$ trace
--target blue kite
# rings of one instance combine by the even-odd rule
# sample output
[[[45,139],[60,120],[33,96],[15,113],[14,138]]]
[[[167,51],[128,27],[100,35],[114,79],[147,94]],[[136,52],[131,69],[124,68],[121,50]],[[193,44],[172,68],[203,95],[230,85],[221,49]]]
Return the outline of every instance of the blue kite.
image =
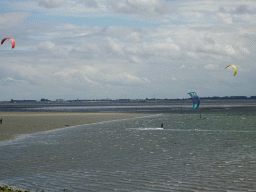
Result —
[[[191,92],[189,93],[188,93],[191,97],[192,98],[193,106],[192,110],[194,110],[198,108],[200,103],[200,98],[195,92]]]

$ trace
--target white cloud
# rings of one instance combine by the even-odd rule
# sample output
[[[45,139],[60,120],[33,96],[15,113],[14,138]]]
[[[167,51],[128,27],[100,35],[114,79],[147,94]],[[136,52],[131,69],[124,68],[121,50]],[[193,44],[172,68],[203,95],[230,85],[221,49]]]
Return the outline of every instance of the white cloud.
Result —
[[[205,13],[197,12],[187,11],[189,12],[183,12],[180,14],[187,18],[191,18],[189,17],[196,18],[204,18],[205,17]]]
[[[231,15],[228,13],[218,13],[217,15],[220,21],[221,21],[228,24],[232,24],[233,22]]]
[[[4,81],[5,85],[12,86],[19,86],[30,85],[30,83],[28,81],[15,79],[11,77],[6,77],[8,78],[3,79],[3,83]]]
[[[186,67],[184,64],[180,66],[180,69],[182,69]]]
[[[146,78],[140,78],[130,74],[126,72],[121,72],[123,73],[118,74],[118,76],[122,81],[126,83],[128,82],[133,83],[131,82],[139,83],[144,81],[147,82],[151,82]]]
[[[125,39],[126,42],[140,42],[141,40],[141,34],[138,32],[132,32],[126,36]]]
[[[31,14],[27,12],[14,12],[10,13],[0,14],[0,29],[7,29],[13,27],[15,27],[22,24],[26,18]]]
[[[59,48],[52,42],[48,41],[43,41],[45,42],[38,43],[40,44],[33,49],[36,50],[40,53],[44,53],[44,52],[48,54],[50,53],[53,54],[58,54],[64,56],[68,54],[68,53],[65,49]]]
[[[218,65],[211,64],[205,65],[204,69],[205,68],[206,69],[218,69]]]
[[[164,0],[117,0],[119,1],[113,0],[105,0],[108,8],[110,8],[113,12],[123,14],[131,14],[138,15],[142,17],[146,17],[150,16],[150,17],[154,16],[158,16],[172,13],[173,12],[173,8],[169,6],[169,4]]]
[[[190,57],[194,59],[199,59],[199,57],[196,53],[196,52],[189,51],[185,54],[189,55],[187,56]]]
[[[95,7],[92,0],[90,4],[89,1],[81,0],[40,0],[16,1],[2,0],[4,4],[6,4],[11,7],[12,7],[13,10],[19,11],[32,12],[36,12],[45,15],[49,15],[54,16],[52,15],[64,16],[69,17],[67,16],[78,17],[96,17],[107,16],[106,10],[106,6],[102,3],[101,2],[97,3],[97,7],[96,5]]]
[[[119,55],[124,55],[123,49],[123,45],[120,43],[119,43],[118,39],[115,39],[108,37],[107,40],[110,48],[113,52],[118,54]]]
[[[236,52],[234,48],[230,45],[225,45],[225,51],[229,54],[234,55]]]
[[[134,63],[141,63],[150,61],[154,62],[157,61],[159,62],[165,59],[183,59],[190,58],[194,59],[207,58],[212,58],[220,60],[225,60],[230,58],[231,56],[239,58],[243,54],[250,54],[253,48],[246,45],[246,39],[238,36],[244,35],[249,33],[253,33],[251,29],[249,31],[243,28],[229,29],[227,26],[218,28],[214,27],[191,28],[190,26],[184,27],[179,27],[171,26],[170,28],[166,27],[164,31],[162,27],[153,30],[143,29],[130,29],[119,27],[106,28],[103,32],[97,33],[95,29],[86,27],[72,26],[72,29],[70,30],[64,26],[58,26],[58,29],[63,33],[75,38],[69,46],[73,52],[69,52],[70,55],[74,54],[77,56],[83,54],[83,58],[90,59],[98,59],[103,60],[111,58],[115,58],[121,61],[130,61]],[[77,38],[80,38],[79,42],[75,43]],[[79,34],[81,30],[81,36]],[[101,31],[101,29],[96,30]]]
[[[129,61],[133,63],[139,63],[137,64],[142,63],[142,60],[135,56],[131,56],[130,58],[129,56]]]
[[[233,18],[237,20],[242,20],[240,21],[245,22],[249,24],[254,24],[255,26],[256,22],[256,14],[252,15],[253,14],[244,14],[240,15],[234,15]]]
[[[120,85],[138,84],[143,83],[150,83],[149,79],[145,77],[139,77],[134,74],[130,74],[133,72],[130,72],[124,71],[124,68],[119,66],[120,67],[114,67],[117,65],[113,64],[109,64],[109,62],[107,66],[98,66],[90,64],[88,65],[81,65],[76,68],[68,68],[62,69],[58,72],[54,74],[60,77],[66,84],[70,84],[71,86],[74,82],[78,85],[83,85],[81,84],[87,83],[89,87],[100,88],[106,88],[106,86],[111,87],[115,87],[117,84]]]
[[[3,81],[8,82],[13,82],[15,80],[13,78],[9,77],[3,79],[5,80]]]
[[[56,50],[56,48],[55,44],[49,41],[45,41],[45,42],[40,43],[38,47],[40,51],[41,50],[54,51]]]

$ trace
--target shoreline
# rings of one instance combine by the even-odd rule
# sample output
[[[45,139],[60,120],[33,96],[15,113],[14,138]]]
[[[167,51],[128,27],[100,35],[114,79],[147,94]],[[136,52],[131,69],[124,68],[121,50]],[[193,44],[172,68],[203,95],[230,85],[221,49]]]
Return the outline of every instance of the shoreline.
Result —
[[[147,116],[151,114],[137,113],[90,113],[68,112],[0,112],[0,119],[2,119],[2,124],[0,124],[0,142],[6,141],[14,139],[19,135],[24,134],[29,134],[46,131],[62,128],[70,127],[80,125],[88,124],[97,123],[105,121],[117,120],[133,118]]]

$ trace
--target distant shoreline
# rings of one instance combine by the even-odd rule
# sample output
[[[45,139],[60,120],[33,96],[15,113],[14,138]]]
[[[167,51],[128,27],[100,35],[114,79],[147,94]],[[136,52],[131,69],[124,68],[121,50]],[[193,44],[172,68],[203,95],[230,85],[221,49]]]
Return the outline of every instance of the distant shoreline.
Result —
[[[24,100],[24,102],[20,101],[21,102],[0,102],[0,109],[5,108],[10,108],[39,107],[44,107],[65,106],[144,106],[165,105],[171,105],[169,106],[176,105],[186,105],[191,104],[191,99],[165,99],[167,100],[161,99],[158,99],[154,100],[122,100],[124,101],[116,100],[90,100],[92,101],[86,100],[79,100],[77,101],[75,100],[71,102],[65,101],[60,102],[52,101],[46,102],[48,101],[39,101],[31,102]],[[201,105],[224,105],[224,104],[228,105],[237,104],[252,105],[256,106],[256,99],[201,99]]]
[[[57,103],[53,104],[45,103],[34,103],[36,104],[28,103],[0,103],[0,112],[65,112],[98,113],[181,113],[179,112],[187,113],[212,112],[218,110],[235,110],[239,109],[242,110],[245,108],[250,111],[256,109],[256,100],[231,100],[225,101],[221,100],[201,101],[199,108],[197,110],[191,111],[192,107],[192,100],[187,100],[183,102],[162,103],[121,103],[123,102],[116,103],[88,102],[66,103]]]

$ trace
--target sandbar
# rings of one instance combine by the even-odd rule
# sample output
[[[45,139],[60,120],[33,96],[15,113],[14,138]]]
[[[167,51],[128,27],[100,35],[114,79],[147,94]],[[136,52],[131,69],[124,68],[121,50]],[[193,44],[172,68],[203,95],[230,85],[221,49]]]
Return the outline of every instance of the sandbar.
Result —
[[[68,112],[0,112],[0,119],[2,119],[2,124],[0,124],[0,141],[3,141],[13,139],[21,134],[28,134],[45,131],[62,128],[78,125],[88,124],[114,120],[133,118],[137,117],[148,116],[148,114],[134,113],[90,113]]]

